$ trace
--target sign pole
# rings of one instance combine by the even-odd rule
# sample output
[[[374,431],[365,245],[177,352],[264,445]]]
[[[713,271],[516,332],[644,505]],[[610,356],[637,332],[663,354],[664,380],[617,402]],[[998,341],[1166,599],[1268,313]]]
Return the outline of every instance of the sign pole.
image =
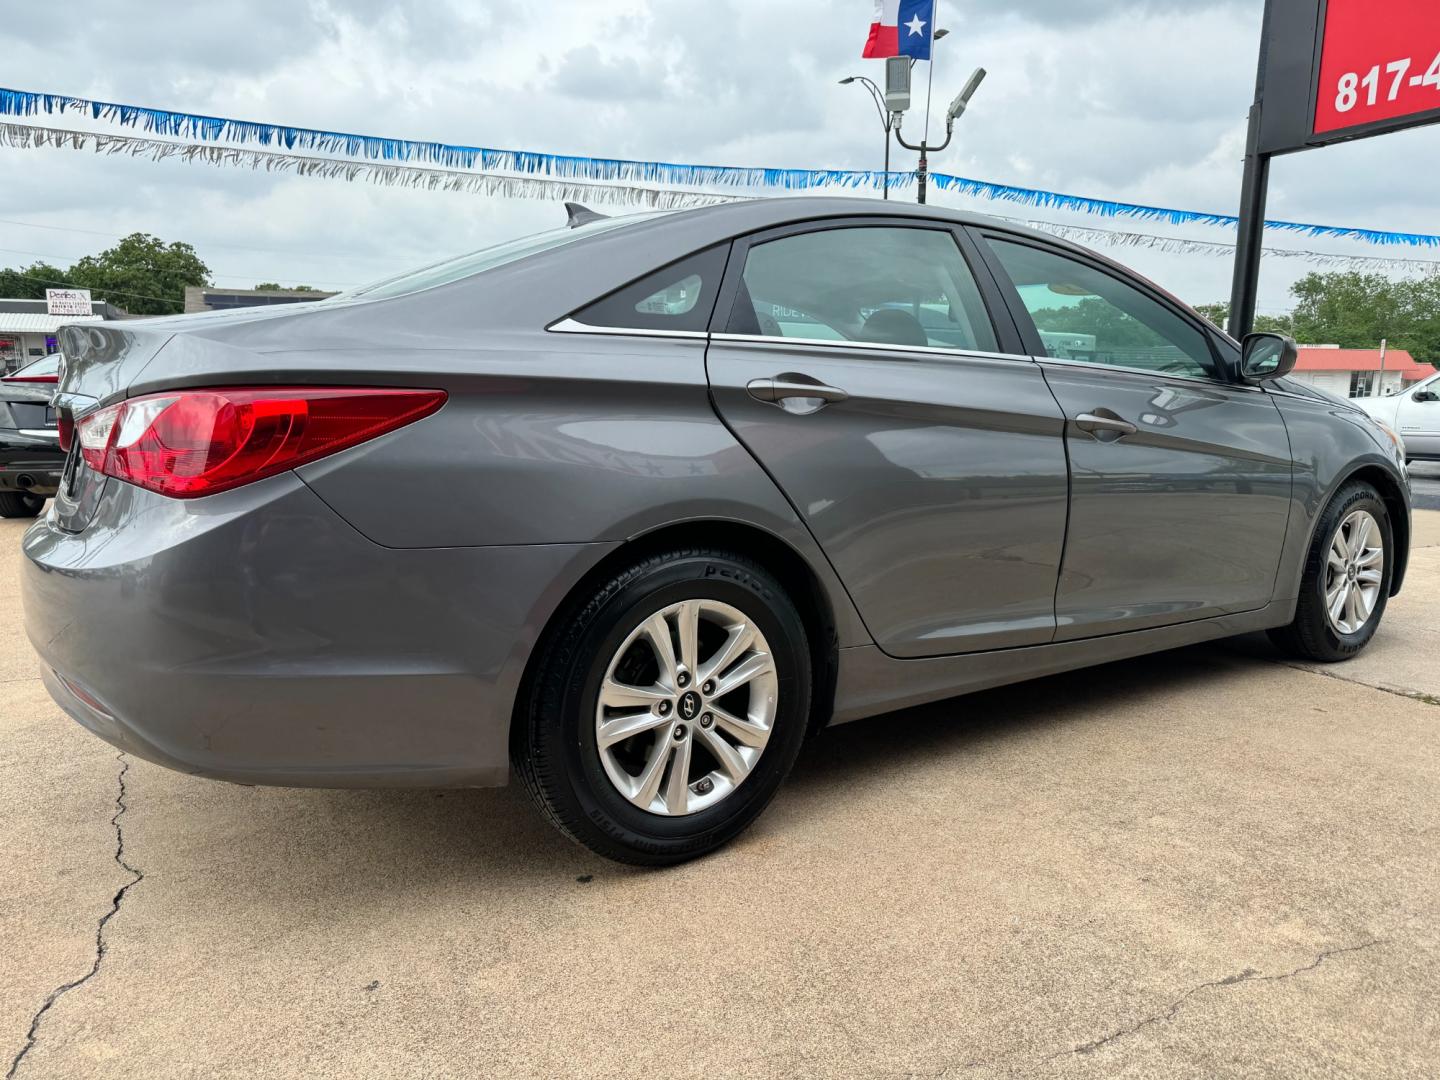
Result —
[[[1260,271],[1271,156],[1259,150],[1262,106],[1258,100],[1251,108],[1240,205],[1236,256],[1227,329],[1232,337],[1241,340],[1253,330]]]

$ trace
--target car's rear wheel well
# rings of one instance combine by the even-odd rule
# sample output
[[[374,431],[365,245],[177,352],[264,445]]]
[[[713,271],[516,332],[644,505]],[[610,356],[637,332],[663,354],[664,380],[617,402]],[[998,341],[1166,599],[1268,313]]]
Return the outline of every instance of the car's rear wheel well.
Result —
[[[824,726],[832,714],[838,664],[837,639],[833,611],[821,583],[806,560],[787,543],[765,530],[744,523],[722,520],[683,522],[661,527],[622,544],[582,577],[555,610],[530,657],[516,697],[512,725],[522,716],[538,657],[543,654],[545,639],[603,582],[613,576],[619,568],[650,555],[692,547],[717,548],[748,557],[760,563],[785,585],[803,620],[810,645],[813,680],[810,732]]]
[[[1390,596],[1398,594],[1405,575],[1410,540],[1409,531],[1410,527],[1404,494],[1395,478],[1384,469],[1377,466],[1365,466],[1346,478],[1346,483],[1357,480],[1366,482],[1376,489],[1385,505],[1390,519],[1395,547],[1395,560],[1391,583]]]

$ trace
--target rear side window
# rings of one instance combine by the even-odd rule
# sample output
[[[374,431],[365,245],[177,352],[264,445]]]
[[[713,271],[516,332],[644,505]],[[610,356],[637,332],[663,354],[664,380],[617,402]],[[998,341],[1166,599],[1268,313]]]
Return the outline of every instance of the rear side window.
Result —
[[[733,334],[828,341],[848,341],[986,352],[996,350],[996,338],[975,281],[953,235],[948,231],[910,227],[858,226],[814,231],[756,244],[748,252],[740,289],[727,328]]]
[[[1141,369],[1199,378],[1215,378],[1215,361],[1206,335],[1188,320],[1139,289],[1085,263],[1029,245],[993,239],[989,241],[1031,317],[1049,357],[1097,364]]]
[[[583,308],[571,317],[588,326],[624,329],[683,331],[705,331],[712,315],[729,248],[727,243],[694,254],[650,274]]]

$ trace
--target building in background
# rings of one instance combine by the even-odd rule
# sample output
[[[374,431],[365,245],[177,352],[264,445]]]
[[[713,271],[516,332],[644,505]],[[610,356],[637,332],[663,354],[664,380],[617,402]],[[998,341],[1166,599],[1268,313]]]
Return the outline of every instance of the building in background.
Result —
[[[186,287],[183,307],[186,314],[202,312],[319,301],[335,293],[310,290],[255,290],[202,287]]]
[[[125,311],[106,302],[92,302],[92,315],[49,315],[46,300],[0,299],[0,374],[11,372],[57,350],[56,334],[61,326],[74,323],[124,317]]]
[[[1407,351],[1395,349],[1345,349],[1332,345],[1301,345],[1293,378],[1340,397],[1359,397],[1380,396],[1398,392],[1406,386],[1436,374],[1436,367],[1416,362]]]

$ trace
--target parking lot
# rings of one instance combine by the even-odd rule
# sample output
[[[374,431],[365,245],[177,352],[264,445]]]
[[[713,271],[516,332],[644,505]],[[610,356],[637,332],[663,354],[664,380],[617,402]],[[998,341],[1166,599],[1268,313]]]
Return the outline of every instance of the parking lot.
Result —
[[[1440,1039],[1440,664],[1440,513],[1419,513],[1411,577],[1367,655],[1317,672],[1281,663],[1262,639],[1223,643],[1067,675],[834,729],[816,739],[771,810],[737,843],[705,861],[658,873],[610,866],[558,837],[515,790],[370,793],[247,789],[184,777],[119,755],[62,715],[45,694],[21,626],[18,590],[20,523],[0,524],[0,823],[7,866],[0,895],[0,1019],[5,1063],[17,1077],[537,1076],[1432,1076]]]

